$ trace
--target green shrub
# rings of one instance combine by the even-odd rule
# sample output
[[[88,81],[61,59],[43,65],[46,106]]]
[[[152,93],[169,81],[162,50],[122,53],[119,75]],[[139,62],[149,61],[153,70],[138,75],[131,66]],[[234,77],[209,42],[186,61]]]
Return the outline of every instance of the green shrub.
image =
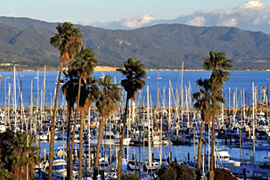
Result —
[[[217,170],[216,168],[214,172],[215,176],[214,179],[217,180],[237,180],[237,179],[229,170],[217,168]]]
[[[184,165],[181,165],[174,162],[173,162],[169,164],[168,168],[162,167],[157,171],[157,174],[160,179],[161,180],[190,180],[195,179],[195,174],[194,170],[191,169]]]
[[[140,180],[139,176],[135,173],[131,174],[121,173],[121,180]]]

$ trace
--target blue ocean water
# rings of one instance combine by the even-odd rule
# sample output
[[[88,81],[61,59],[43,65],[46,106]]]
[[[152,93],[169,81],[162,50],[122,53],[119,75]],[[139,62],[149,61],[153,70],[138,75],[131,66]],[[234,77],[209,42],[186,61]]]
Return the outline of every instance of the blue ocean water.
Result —
[[[199,79],[209,78],[211,72],[205,71],[184,71],[182,76],[182,71],[148,71],[147,74],[148,78],[145,79],[146,83],[149,87],[152,100],[152,105],[157,105],[157,88],[159,85],[160,91],[159,95],[160,99],[159,101],[161,104],[161,98],[163,95],[163,90],[165,87],[166,105],[168,105],[168,94],[169,80],[171,83],[174,93],[182,87],[185,89],[191,86],[192,91],[191,93],[197,92],[198,87],[195,82]],[[230,79],[224,84],[224,97],[228,100],[229,86],[231,90],[230,94],[232,98],[232,93],[237,89],[239,99],[239,94],[242,89],[245,89],[246,95],[246,104],[250,104],[252,95],[252,79],[258,88],[258,101],[261,101],[262,94],[261,89],[263,87],[267,87],[270,77],[270,72],[266,71],[234,71],[230,73]],[[37,100],[38,104],[41,105],[41,93],[44,93],[43,81],[44,77],[44,72],[38,71],[40,72],[16,72],[16,102],[19,106],[21,102],[18,89],[22,89],[23,102],[22,100],[24,106],[30,106],[31,79],[33,82],[33,95]],[[13,86],[14,82],[13,76],[14,72],[0,72],[0,74],[4,77],[1,84],[1,103],[3,106],[8,103],[9,82],[11,89],[11,105],[14,105],[14,90]],[[58,72],[46,72],[45,106],[52,106],[53,98],[56,86]],[[124,78],[119,72],[94,72],[94,76],[98,78],[108,74],[112,76],[116,83],[118,83]],[[65,101],[64,97],[59,92],[59,105],[63,105]],[[146,86],[142,91],[142,96],[146,98]],[[137,98],[138,100],[139,93],[138,92]],[[34,99],[32,104],[35,104]],[[158,80],[157,77],[161,77]],[[182,79],[183,77],[183,85],[182,83]]]

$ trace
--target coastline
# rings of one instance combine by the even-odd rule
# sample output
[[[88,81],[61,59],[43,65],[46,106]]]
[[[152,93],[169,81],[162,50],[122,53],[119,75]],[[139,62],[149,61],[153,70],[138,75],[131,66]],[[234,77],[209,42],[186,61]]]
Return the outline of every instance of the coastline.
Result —
[[[95,66],[97,67],[93,70],[98,72],[105,71],[117,71],[115,70],[119,68],[119,67],[102,66]],[[33,72],[37,70],[38,69],[39,71],[43,71],[44,69],[44,67],[42,67],[35,69],[30,69],[22,68],[19,66],[14,66],[16,67],[16,71],[21,72]],[[59,67],[46,67],[46,71],[48,72],[59,71]],[[11,67],[7,69],[0,68],[0,72],[13,72],[13,67]],[[63,67],[63,70],[67,70],[67,67]]]
[[[105,66],[96,66],[95,70],[93,71],[115,71],[120,67],[115,67]]]
[[[93,70],[95,71],[98,72],[104,72],[115,71],[119,68],[121,68],[121,67],[103,66],[95,66],[97,67]],[[35,69],[31,69],[21,68],[20,66],[16,66],[16,70],[19,72],[33,72],[37,70],[42,71],[44,70],[44,67],[42,67]],[[147,69],[146,67],[146,71],[182,71],[182,69]],[[244,69],[246,70],[241,69],[237,69],[232,71],[266,71],[266,72],[270,71],[270,69]],[[49,72],[58,71],[59,69],[59,67],[46,67],[46,71]],[[13,66],[11,69],[11,67],[6,69],[0,68],[0,72],[13,72]],[[202,69],[183,69],[183,71],[206,71],[208,70]],[[67,67],[64,67],[63,70],[67,70]]]

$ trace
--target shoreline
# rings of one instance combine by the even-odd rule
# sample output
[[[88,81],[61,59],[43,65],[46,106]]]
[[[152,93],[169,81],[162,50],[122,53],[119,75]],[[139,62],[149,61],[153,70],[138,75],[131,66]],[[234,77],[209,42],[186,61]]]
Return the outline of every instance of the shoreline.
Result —
[[[95,66],[97,67],[93,70],[96,72],[113,72],[120,68],[124,68],[123,67],[119,67],[105,66]],[[195,72],[206,71],[208,70],[202,69],[167,69],[150,69],[147,68],[144,70],[149,71],[187,71],[193,71]],[[38,69],[39,71],[43,71],[44,67],[39,68],[35,69],[22,69],[18,66],[16,68],[18,73],[19,72],[33,72],[37,70]],[[247,70],[240,69],[236,69],[238,70],[234,70],[231,72],[236,71],[263,71],[267,72],[270,71],[270,69],[245,69]],[[60,69],[57,67],[47,67],[46,70],[48,72],[52,72],[57,71]],[[0,67],[0,72],[13,72],[13,68],[5,69],[1,69]],[[67,70],[67,67],[64,67],[63,70]]]

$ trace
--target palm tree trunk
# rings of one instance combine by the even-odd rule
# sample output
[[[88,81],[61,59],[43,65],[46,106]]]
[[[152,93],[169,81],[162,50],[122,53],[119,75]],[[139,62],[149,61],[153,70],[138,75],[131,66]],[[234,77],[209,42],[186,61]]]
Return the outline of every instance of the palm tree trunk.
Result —
[[[215,144],[215,121],[216,105],[216,91],[213,87],[213,108],[212,123],[212,136],[211,151],[211,160],[210,165],[209,180],[214,180],[214,160]]]
[[[201,163],[201,154],[203,142],[203,133],[204,125],[204,121],[202,121],[201,125],[201,129],[199,142],[198,147],[198,157],[197,168],[197,172],[196,170],[197,178],[195,179],[200,180]]]
[[[73,180],[72,179],[70,175],[70,171],[72,171],[72,157],[70,153],[70,135],[71,127],[70,129],[71,122],[70,124],[71,112],[71,104],[69,100],[67,103],[67,176],[69,180]]]
[[[126,103],[124,116],[123,121],[123,126],[121,138],[120,143],[120,147],[118,159],[117,170],[117,180],[120,180],[121,176],[122,161],[123,153],[123,144],[124,136],[126,128],[126,119],[127,115],[128,103],[129,100],[127,96],[126,101]]]
[[[100,150],[102,139],[103,130],[105,125],[105,122],[104,117],[102,117],[100,122],[99,129],[98,141],[96,153],[95,157],[94,168],[94,174],[93,179],[95,180],[97,179],[98,171],[99,158]]]
[[[51,133],[50,146],[49,163],[49,175],[48,179],[51,180],[52,180],[52,173],[53,157],[54,143],[55,129],[55,125],[56,111],[57,107],[58,95],[59,88],[61,75],[62,71],[63,63],[61,60],[60,65],[58,77],[56,92],[54,104],[53,115],[51,125]]]
[[[78,113],[79,105],[80,96],[81,86],[81,77],[79,78],[78,89],[77,103],[76,107],[77,106],[76,108],[75,117],[73,128],[72,139],[71,146],[70,157],[72,157],[74,145],[74,141],[76,128]],[[70,173],[70,177],[72,180],[73,176],[73,170],[71,169]],[[71,161],[71,168],[72,168],[72,158],[70,159]]]
[[[79,161],[79,180],[83,179],[82,178],[82,161],[83,149],[82,151],[83,147],[83,134],[85,115],[85,111],[82,107],[80,110],[81,119],[80,120],[80,146]]]

